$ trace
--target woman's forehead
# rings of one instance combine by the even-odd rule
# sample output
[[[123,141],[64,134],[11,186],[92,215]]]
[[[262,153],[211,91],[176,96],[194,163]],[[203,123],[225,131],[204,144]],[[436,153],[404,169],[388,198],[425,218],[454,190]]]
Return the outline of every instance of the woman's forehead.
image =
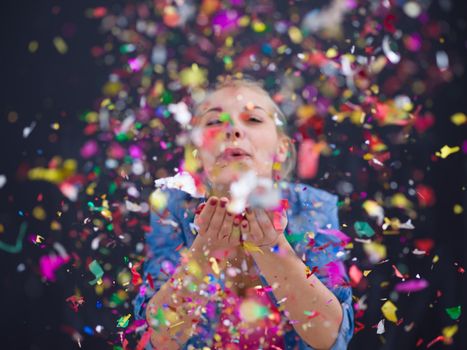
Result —
[[[242,109],[246,106],[251,105],[256,105],[268,110],[271,110],[271,100],[269,96],[253,88],[241,86],[239,87],[228,87],[222,88],[213,92],[201,103],[198,109],[200,112],[212,107],[219,107],[223,109],[237,108]]]

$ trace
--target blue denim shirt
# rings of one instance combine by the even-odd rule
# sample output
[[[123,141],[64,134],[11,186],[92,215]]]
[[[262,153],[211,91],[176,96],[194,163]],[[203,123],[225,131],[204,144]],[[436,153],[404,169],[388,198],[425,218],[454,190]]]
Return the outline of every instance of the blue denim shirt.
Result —
[[[343,319],[335,342],[332,349],[346,349],[354,331],[354,315],[352,305],[352,292],[347,274],[342,260],[345,256],[342,240],[332,233],[332,229],[339,230],[337,196],[323,190],[314,188],[306,184],[281,182],[280,186],[283,198],[289,201],[288,222],[285,232],[285,236],[298,255],[310,269],[317,266],[316,275],[335,295],[342,305]],[[146,235],[147,255],[143,269],[144,270],[143,283],[134,301],[135,319],[144,319],[147,302],[169,278],[168,274],[160,272],[170,266],[175,267],[179,264],[180,249],[176,250],[180,245],[190,247],[196,236],[192,226],[195,208],[207,198],[193,198],[189,193],[172,188],[162,190],[168,194],[168,202],[167,209],[162,217],[152,210],[151,215],[151,231]],[[217,303],[207,303],[206,313],[199,324],[200,332],[188,340],[183,349],[201,349],[205,346],[211,347],[221,310]],[[292,327],[284,335],[287,350],[298,349],[314,349],[303,341]],[[224,288],[223,279],[210,274],[210,278]],[[153,278],[155,289],[150,288],[147,278],[149,272]],[[308,233],[315,232],[314,243],[310,248]],[[279,306],[271,290],[268,294],[275,304]],[[264,286],[269,285],[260,273],[260,278]]]

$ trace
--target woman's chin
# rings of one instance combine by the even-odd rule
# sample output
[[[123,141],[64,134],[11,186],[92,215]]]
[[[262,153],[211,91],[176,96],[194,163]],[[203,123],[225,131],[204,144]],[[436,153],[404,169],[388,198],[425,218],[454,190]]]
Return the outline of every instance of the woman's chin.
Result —
[[[230,164],[222,169],[219,173],[218,178],[218,179],[224,183],[230,183],[238,180],[244,174],[252,169],[251,167],[245,164],[240,164],[236,163],[238,164]]]

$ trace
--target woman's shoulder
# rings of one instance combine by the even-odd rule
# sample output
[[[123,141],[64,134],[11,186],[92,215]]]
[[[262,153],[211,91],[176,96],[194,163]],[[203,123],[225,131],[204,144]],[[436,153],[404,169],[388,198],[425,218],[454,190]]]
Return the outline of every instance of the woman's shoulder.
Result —
[[[308,184],[297,182],[284,182],[280,184],[285,197],[289,200],[289,204],[295,212],[302,212],[308,210],[320,211],[322,210],[327,211],[336,205],[338,200],[338,196],[327,191],[326,190],[314,187]]]

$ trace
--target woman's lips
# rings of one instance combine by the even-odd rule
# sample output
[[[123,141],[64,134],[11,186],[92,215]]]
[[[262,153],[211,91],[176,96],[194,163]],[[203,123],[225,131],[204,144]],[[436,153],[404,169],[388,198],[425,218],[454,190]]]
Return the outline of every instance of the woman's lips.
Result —
[[[238,160],[245,160],[251,158],[249,155],[245,154],[240,154],[236,155],[232,154],[223,154],[222,156],[221,154],[221,159],[229,161]]]

